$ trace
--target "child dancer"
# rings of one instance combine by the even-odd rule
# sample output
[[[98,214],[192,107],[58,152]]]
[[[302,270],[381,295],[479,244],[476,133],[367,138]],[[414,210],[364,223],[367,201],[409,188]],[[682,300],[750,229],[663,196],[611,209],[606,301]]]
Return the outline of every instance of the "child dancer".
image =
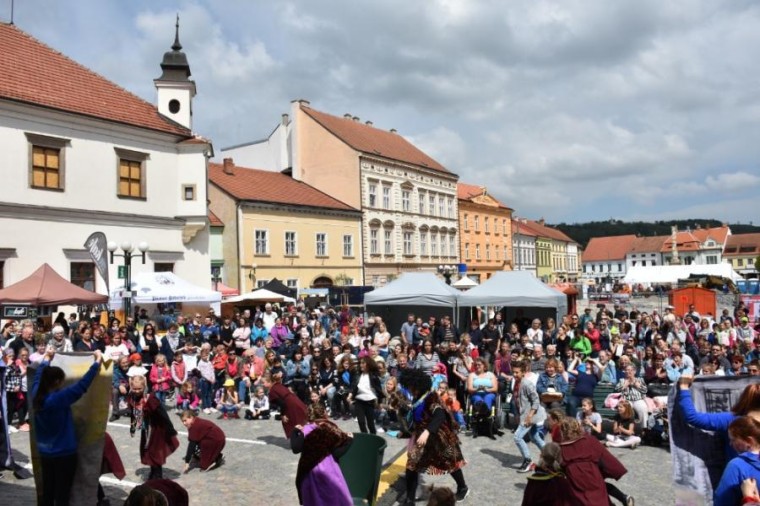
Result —
[[[189,443],[185,458],[185,464],[183,472],[186,474],[190,471],[190,463],[193,458],[198,459],[201,470],[201,472],[207,471],[220,466],[224,463],[224,458],[222,452],[226,442],[226,437],[222,429],[210,421],[201,418],[197,418],[193,412],[188,410],[181,415],[183,424],[188,430],[188,437]]]

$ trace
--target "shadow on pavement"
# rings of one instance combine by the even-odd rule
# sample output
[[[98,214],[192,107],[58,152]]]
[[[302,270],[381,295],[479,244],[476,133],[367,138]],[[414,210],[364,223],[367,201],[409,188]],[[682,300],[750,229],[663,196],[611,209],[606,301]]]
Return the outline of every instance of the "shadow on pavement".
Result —
[[[501,463],[503,467],[512,469],[517,467],[518,464],[522,463],[523,460],[521,456],[514,455],[508,454],[508,453],[487,448],[481,448],[480,452],[493,458]]]
[[[262,441],[270,445],[276,446],[287,450],[291,449],[289,441],[284,438],[270,435],[260,436],[256,440]]]
[[[165,467],[163,467],[162,474],[164,479],[177,480],[181,474],[176,470]],[[148,480],[150,473],[150,467],[143,467],[136,470],[134,473],[144,481]]]

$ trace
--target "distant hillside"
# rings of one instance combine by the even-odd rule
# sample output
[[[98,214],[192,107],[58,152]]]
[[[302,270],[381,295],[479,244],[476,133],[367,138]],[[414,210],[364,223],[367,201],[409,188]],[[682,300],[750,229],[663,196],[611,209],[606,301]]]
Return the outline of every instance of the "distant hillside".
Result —
[[[616,220],[599,221],[583,223],[548,225],[560,230],[578,242],[584,249],[592,237],[599,237],[633,234],[643,236],[670,235],[672,226],[676,225],[680,231],[689,228],[694,229],[699,227],[704,228],[720,227],[723,223],[718,220],[697,219],[693,220],[678,220],[650,222],[627,222]],[[760,232],[760,227],[749,224],[729,224],[733,234],[754,233]]]

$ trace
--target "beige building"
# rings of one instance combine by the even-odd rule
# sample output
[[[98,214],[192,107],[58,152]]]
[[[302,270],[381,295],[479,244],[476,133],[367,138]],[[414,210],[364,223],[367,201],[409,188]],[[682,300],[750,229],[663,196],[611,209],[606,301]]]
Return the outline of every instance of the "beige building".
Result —
[[[236,166],[233,160],[228,158],[221,164],[209,164],[209,207],[224,225],[223,234],[223,254],[224,260],[223,283],[246,293],[277,278],[291,288],[323,288],[335,285],[356,285],[362,280],[361,237],[361,212],[323,192],[285,174]]]
[[[467,276],[479,282],[487,280],[495,272],[512,269],[512,209],[503,204],[488,193],[485,187],[458,182],[457,189],[460,226],[460,252],[462,260],[467,266]]]
[[[293,101],[290,114],[283,115],[281,122],[265,140],[222,149],[223,156],[233,156],[239,163],[275,171],[291,171],[293,178],[306,183],[361,211],[362,218],[361,245],[356,246],[363,252],[365,285],[381,286],[404,271],[435,271],[439,265],[459,264],[459,251],[456,176],[393,130],[382,130],[349,114],[339,117],[315,110],[304,100]]]

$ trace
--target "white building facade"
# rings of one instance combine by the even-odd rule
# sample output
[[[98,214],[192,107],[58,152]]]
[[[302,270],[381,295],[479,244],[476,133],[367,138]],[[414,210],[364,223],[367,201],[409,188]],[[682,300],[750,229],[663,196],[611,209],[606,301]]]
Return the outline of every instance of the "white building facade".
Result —
[[[210,287],[209,239],[206,200],[207,161],[212,145],[191,133],[188,113],[184,125],[160,115],[157,107],[142,100],[75,63],[16,28],[0,24],[0,64],[13,63],[12,83],[0,84],[0,142],[3,146],[3,166],[4,184],[0,186],[0,268],[4,287],[19,281],[45,263],[76,284],[106,294],[106,281],[100,277],[83,243],[94,232],[103,232],[108,241],[133,245],[136,254],[138,244],[145,241],[149,247],[145,266],[137,258],[133,262],[133,275],[142,271],[169,270],[192,283],[205,287]],[[178,81],[174,86],[172,110],[190,111],[194,84],[189,80],[183,85]],[[118,257],[109,268],[109,284],[112,291],[124,282],[118,279],[117,266],[124,262]],[[48,92],[49,81],[54,80],[59,94]],[[38,56],[34,62],[26,61],[28,53]],[[29,96],[18,96],[25,89]]]

